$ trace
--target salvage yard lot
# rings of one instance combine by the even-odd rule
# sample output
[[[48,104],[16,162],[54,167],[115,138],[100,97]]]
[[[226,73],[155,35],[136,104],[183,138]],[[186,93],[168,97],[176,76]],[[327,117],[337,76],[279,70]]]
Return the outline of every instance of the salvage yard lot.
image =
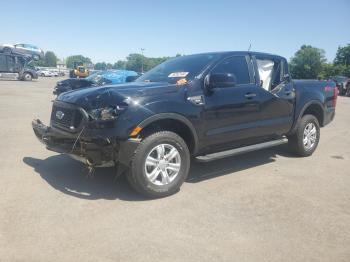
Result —
[[[177,194],[163,199],[149,200],[143,198],[130,189],[125,179],[114,180],[114,169],[100,169],[95,171],[94,178],[87,177],[87,172],[83,165],[65,156],[47,151],[35,138],[30,125],[31,120],[37,117],[49,123],[53,87],[58,78],[41,78],[34,82],[0,81],[0,138],[0,261],[194,261],[350,261],[350,98],[340,97],[338,101],[335,120],[321,131],[321,141],[315,153],[310,158],[298,158],[290,155],[284,146],[256,152],[205,164],[193,163],[188,180]]]

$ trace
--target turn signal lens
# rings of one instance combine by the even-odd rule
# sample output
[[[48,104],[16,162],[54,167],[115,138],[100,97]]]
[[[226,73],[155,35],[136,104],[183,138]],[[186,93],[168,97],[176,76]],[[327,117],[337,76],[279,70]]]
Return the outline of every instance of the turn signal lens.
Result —
[[[142,129],[141,127],[137,126],[130,134],[131,137],[137,136],[138,134]]]

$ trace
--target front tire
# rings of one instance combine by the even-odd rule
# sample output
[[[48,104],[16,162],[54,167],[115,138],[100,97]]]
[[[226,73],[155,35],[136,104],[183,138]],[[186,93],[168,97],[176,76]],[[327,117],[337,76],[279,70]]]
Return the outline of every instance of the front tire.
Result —
[[[164,197],[176,193],[188,176],[190,165],[190,154],[186,143],[180,136],[175,133],[168,131],[162,131],[150,135],[143,140],[137,148],[131,160],[131,166],[130,173],[127,177],[130,184],[136,191],[148,197],[155,198]]]
[[[320,130],[319,123],[316,117],[312,115],[304,115],[301,119],[296,132],[292,136],[288,137],[288,144],[291,151],[297,155],[304,157],[311,156],[316,149],[318,145],[320,138]]]
[[[23,80],[26,81],[31,81],[32,79],[32,75],[29,73],[24,73],[22,77]]]

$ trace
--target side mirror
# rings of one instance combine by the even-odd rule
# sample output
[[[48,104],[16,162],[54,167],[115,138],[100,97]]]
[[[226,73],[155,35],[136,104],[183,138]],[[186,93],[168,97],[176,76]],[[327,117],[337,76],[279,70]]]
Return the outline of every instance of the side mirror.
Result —
[[[139,77],[137,76],[127,76],[126,78],[126,82],[133,82]]]
[[[236,85],[236,78],[234,74],[228,73],[213,73],[215,74],[210,74],[206,76],[205,81],[205,87],[208,89],[218,88],[233,87]]]

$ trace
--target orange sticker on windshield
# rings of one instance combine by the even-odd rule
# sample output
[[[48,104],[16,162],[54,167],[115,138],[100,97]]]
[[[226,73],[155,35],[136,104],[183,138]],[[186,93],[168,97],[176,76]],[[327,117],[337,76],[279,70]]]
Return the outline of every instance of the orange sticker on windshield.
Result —
[[[176,85],[183,85],[187,83],[187,80],[184,78],[181,79],[176,82]]]

